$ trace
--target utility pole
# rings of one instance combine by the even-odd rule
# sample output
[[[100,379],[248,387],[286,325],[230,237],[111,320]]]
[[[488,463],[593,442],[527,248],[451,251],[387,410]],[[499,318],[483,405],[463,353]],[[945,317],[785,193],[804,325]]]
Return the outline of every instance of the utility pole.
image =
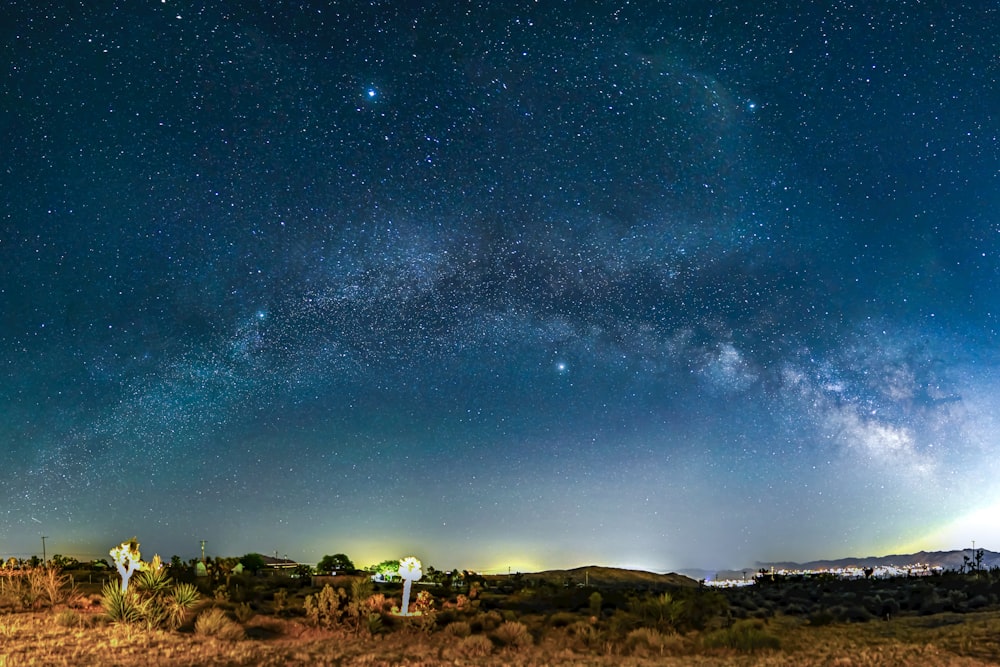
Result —
[[[47,560],[46,553],[46,547],[45,540],[46,540],[48,536],[41,536],[41,537],[43,549],[43,554],[42,565],[44,566]]]

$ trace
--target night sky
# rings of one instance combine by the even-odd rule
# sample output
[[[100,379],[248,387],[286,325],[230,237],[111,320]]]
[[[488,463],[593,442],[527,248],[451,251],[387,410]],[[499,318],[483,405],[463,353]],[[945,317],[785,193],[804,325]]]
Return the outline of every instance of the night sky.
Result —
[[[343,551],[360,566],[413,554],[439,569],[530,570],[595,563],[657,570],[747,566],[759,560],[800,560],[1000,544],[1000,12],[994,2],[790,3],[766,2],[200,2],[149,2],[12,2],[0,10],[3,162],[0,177],[0,556],[58,553],[98,559],[121,540],[138,535],[145,555],[218,555],[258,552],[310,562]]]

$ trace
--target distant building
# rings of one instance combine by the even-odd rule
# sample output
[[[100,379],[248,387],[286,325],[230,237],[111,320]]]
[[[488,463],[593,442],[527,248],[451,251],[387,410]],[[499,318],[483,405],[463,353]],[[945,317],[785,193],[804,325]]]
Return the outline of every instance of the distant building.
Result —
[[[278,558],[262,555],[266,567],[262,574],[277,574],[290,575],[298,569],[301,564],[293,560],[285,558]]]

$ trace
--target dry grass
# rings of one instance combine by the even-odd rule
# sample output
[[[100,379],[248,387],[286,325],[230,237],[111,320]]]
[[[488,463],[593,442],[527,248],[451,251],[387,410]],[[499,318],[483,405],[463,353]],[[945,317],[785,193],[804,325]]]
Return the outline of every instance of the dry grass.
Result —
[[[0,615],[0,667],[141,664],[145,666],[244,665],[496,665],[533,666],[566,664],[598,667],[663,665],[705,667],[712,665],[736,667],[868,667],[920,665],[930,667],[983,667],[1000,663],[1000,611],[899,618],[888,621],[813,627],[798,619],[782,616],[766,624],[765,631],[780,638],[781,649],[746,653],[728,648],[705,648],[704,634],[670,635],[633,633],[630,638],[613,639],[587,623],[594,635],[584,642],[578,625],[532,631],[540,635],[534,644],[510,639],[530,636],[520,622],[505,621],[488,630],[470,624],[428,634],[402,625],[377,638],[309,626],[299,622],[259,614],[241,626],[246,638],[233,640],[190,632],[147,631],[104,622],[99,614],[80,613],[71,623],[69,615],[50,611]]]

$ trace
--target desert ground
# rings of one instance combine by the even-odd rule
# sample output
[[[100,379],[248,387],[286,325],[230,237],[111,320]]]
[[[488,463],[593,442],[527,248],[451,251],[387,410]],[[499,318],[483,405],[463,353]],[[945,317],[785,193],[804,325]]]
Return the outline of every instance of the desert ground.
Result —
[[[483,578],[467,587],[420,587],[409,616],[398,616],[401,587],[397,584],[374,585],[365,577],[332,578],[338,585],[285,577],[237,577],[197,583],[198,599],[169,623],[148,602],[167,598],[171,579],[155,593],[135,583],[135,600],[145,610],[138,616],[120,618],[121,608],[110,608],[100,583],[70,583],[67,574],[49,575],[50,590],[40,584],[32,595],[27,575],[6,575],[0,597],[0,667],[33,665],[691,665],[859,667],[880,665],[971,666],[1000,664],[1000,572],[879,581],[796,580],[761,583],[736,590],[714,590],[682,578],[653,580],[604,568],[591,568],[587,586],[567,575]]]

